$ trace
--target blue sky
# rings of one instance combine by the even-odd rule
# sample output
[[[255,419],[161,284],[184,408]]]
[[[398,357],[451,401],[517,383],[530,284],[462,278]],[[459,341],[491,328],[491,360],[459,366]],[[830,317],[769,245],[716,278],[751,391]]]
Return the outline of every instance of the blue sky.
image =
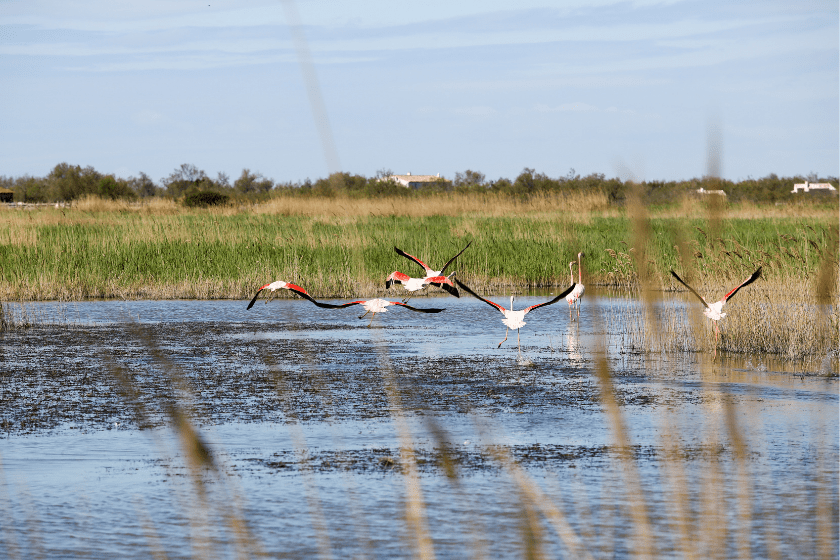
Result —
[[[282,182],[321,178],[338,169],[371,177],[380,169],[447,176],[469,169],[484,173],[488,179],[515,178],[525,166],[553,177],[597,173],[641,180],[679,180],[706,174],[710,144],[719,147],[721,176],[734,180],[769,175],[839,175],[840,74],[837,1],[637,1],[623,2],[465,1],[387,2],[204,0],[88,1],[0,0],[0,176],[45,175],[60,161],[126,177],[144,172],[157,181],[184,163],[194,164],[212,177],[223,171],[235,180],[244,168]]]

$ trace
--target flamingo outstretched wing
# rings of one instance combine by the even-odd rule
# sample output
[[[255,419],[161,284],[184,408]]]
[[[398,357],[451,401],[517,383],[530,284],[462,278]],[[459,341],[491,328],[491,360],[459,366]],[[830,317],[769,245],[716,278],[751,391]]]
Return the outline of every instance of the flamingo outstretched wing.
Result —
[[[285,285],[278,289],[287,289],[295,293],[319,306],[328,306],[331,304],[323,304],[318,302],[307,293],[306,290],[299,286],[289,283],[285,283]],[[247,310],[252,308],[261,292],[272,285],[274,283],[269,283],[259,288],[259,289],[249,303],[246,309]]]
[[[263,290],[265,286],[259,289],[249,303],[246,309],[248,310],[252,308],[254,305],[259,295]]]
[[[346,302],[348,303],[340,304],[323,304],[326,305],[330,305],[331,308],[344,308],[355,305],[365,304],[367,300],[357,300],[359,301]]]
[[[504,314],[506,310],[503,306],[500,305],[482,297],[477,294],[467,286],[458,280],[455,280],[459,287],[467,292],[476,298],[494,307]]]
[[[705,299],[695,290],[684,281],[672,270],[670,270],[671,275],[675,278],[692,293],[703,303],[706,308],[709,308],[709,306]]]
[[[761,276],[762,267],[759,267],[751,276],[746,279],[739,285],[733,289],[724,296],[721,301],[725,302],[729,299],[734,296],[737,291],[753,282]]]
[[[392,305],[399,305],[404,307],[410,310],[419,312],[428,313],[437,313],[441,312],[445,310],[444,308],[416,308],[409,305],[405,303],[399,302],[391,302]]]
[[[447,261],[440,271],[442,275],[448,266],[454,261],[471,245],[472,241],[470,241],[460,252]]]
[[[438,276],[425,278],[425,281],[430,284],[446,291],[459,299],[460,295],[451,278],[455,275],[454,271],[450,276]]]
[[[550,305],[555,303],[564,298],[570,293],[572,292],[577,284],[574,283],[553,299],[549,301],[533,305],[528,307],[524,309],[525,313],[537,308]]]
[[[429,266],[419,259],[407,253],[396,247],[394,247],[395,251],[400,255],[405,257],[410,260],[411,260],[419,265],[427,272],[431,272],[433,270]]]
[[[394,305],[399,305],[407,308],[414,311],[429,313],[438,313],[444,311],[444,309],[432,308],[416,308],[401,302],[387,302],[387,304]],[[368,303],[368,300],[358,300],[356,301],[348,302],[343,304],[335,305],[331,305],[332,308],[344,308],[355,305],[364,305]]]
[[[397,283],[402,284],[408,281],[411,278],[407,275],[398,271],[394,271],[387,277],[385,286],[388,290],[393,283]]]

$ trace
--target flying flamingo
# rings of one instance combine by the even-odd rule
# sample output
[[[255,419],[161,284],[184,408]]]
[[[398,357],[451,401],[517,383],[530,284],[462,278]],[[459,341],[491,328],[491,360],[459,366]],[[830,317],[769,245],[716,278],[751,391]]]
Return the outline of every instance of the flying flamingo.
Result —
[[[246,309],[251,309],[255,303],[260,293],[264,290],[269,290],[270,294],[266,302],[267,304],[274,296],[273,292],[280,289],[287,289],[307,299],[319,307],[329,308],[333,308],[338,306],[319,302],[314,299],[300,286],[280,280],[261,286],[253,298],[248,305]]]
[[[573,284],[553,299],[546,302],[530,306],[521,310],[512,310],[514,298],[514,296],[511,296],[511,309],[507,309],[502,306],[484,298],[478,295],[463,283],[456,279],[456,282],[460,288],[466,291],[478,299],[498,309],[504,316],[503,322],[506,326],[506,335],[502,342],[499,343],[498,347],[508,339],[508,330],[512,328],[517,329],[517,336],[520,354],[521,352],[521,346],[519,333],[519,329],[526,324],[523,317],[532,310],[541,307],[553,304],[565,297],[574,289],[575,285]]]
[[[387,312],[386,307],[393,305],[397,305],[402,306],[410,310],[425,313],[438,313],[444,311],[444,309],[436,308],[416,308],[401,302],[394,302],[376,298],[378,299],[360,300],[338,305],[326,304],[333,308],[343,308],[355,305],[361,305],[365,308],[365,313],[359,317],[360,319],[371,312],[371,323],[376,313],[383,312]]]
[[[577,306],[577,316],[580,317],[580,299],[584,294],[585,288],[582,282],[581,257],[585,255],[581,251],[578,255],[578,260],[579,280],[574,286],[573,291],[565,298],[570,307],[570,320],[572,317],[572,308]],[[572,267],[575,263],[570,261],[570,274],[571,282],[574,283]]]
[[[705,307],[703,314],[712,320],[715,333],[715,348],[713,358],[716,358],[717,343],[719,334],[719,328],[717,322],[726,316],[722,311],[724,304],[742,288],[750,284],[760,277],[762,268],[760,266],[754,273],[737,286],[727,293],[718,301],[710,304],[695,290],[685,282],[672,270],[670,271],[673,276],[691,292],[701,300]]]
[[[457,289],[451,279],[455,272],[452,273],[448,276],[439,275],[422,278],[415,278],[398,271],[394,271],[387,277],[385,286],[387,290],[395,283],[401,284],[408,292],[414,292],[422,289],[429,284],[436,286],[445,290],[456,297],[460,297]]]
[[[445,265],[439,270],[433,270],[426,263],[396,247],[394,248],[397,253],[416,263],[424,269],[425,275],[423,279],[414,279],[405,274],[395,270],[386,280],[386,290],[394,282],[401,283],[407,290],[412,292],[424,288],[428,283],[444,289],[451,294],[459,297],[458,292],[451,280],[452,273],[448,276],[444,275],[445,270],[471,245],[472,240],[460,252],[447,261]]]

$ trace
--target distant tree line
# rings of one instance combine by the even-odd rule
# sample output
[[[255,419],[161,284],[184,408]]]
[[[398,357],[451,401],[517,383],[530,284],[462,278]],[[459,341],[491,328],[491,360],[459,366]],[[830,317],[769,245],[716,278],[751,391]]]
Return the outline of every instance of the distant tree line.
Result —
[[[597,174],[581,176],[572,169],[564,176],[555,178],[526,167],[515,179],[501,178],[489,181],[482,172],[470,170],[456,173],[452,180],[440,179],[416,189],[406,188],[392,179],[390,169],[380,169],[373,177],[341,172],[313,181],[281,183],[245,168],[231,185],[229,176],[221,171],[213,179],[193,164],[183,164],[157,183],[144,173],[126,179],[100,173],[93,168],[60,163],[45,177],[0,177],[0,187],[13,190],[15,202],[69,202],[91,194],[112,199],[135,200],[151,197],[168,197],[192,205],[221,204],[229,201],[256,202],[266,200],[278,194],[327,197],[340,195],[364,198],[387,196],[418,197],[428,193],[447,192],[465,193],[488,192],[524,197],[539,193],[603,192],[613,204],[622,204],[631,190],[638,191],[648,204],[665,204],[674,203],[702,188],[706,190],[723,190],[730,202],[770,203],[809,200],[826,202],[837,200],[837,192],[791,193],[794,184],[804,182],[828,182],[838,187],[837,177],[820,178],[815,175],[782,177],[772,174],[762,178],[735,182],[714,177],[704,177],[678,181],[654,181],[632,182]]]

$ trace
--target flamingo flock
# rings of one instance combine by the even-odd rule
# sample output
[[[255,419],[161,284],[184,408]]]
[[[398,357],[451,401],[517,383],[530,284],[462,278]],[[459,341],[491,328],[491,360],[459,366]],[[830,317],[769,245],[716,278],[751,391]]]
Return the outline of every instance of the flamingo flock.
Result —
[[[569,321],[575,320],[574,310],[579,321],[580,315],[580,303],[585,291],[582,276],[581,260],[584,256],[583,252],[577,253],[577,262],[570,260],[570,286],[551,300],[518,310],[513,309],[514,296],[510,296],[510,308],[506,308],[499,304],[480,296],[462,282],[455,278],[455,271],[445,276],[444,271],[472,244],[471,240],[461,251],[447,261],[440,270],[434,270],[421,260],[394,246],[395,252],[422,267],[424,271],[424,277],[411,277],[397,270],[393,271],[385,280],[385,290],[390,289],[393,284],[400,284],[409,294],[408,298],[398,302],[378,298],[367,300],[359,300],[338,304],[319,302],[300,286],[280,280],[261,286],[251,300],[246,309],[251,309],[262,292],[269,292],[266,304],[274,297],[276,290],[287,289],[319,307],[329,309],[341,309],[361,304],[365,311],[359,318],[363,318],[370,313],[372,322],[377,313],[385,313],[388,306],[396,306],[420,313],[442,313],[445,308],[419,308],[407,304],[408,299],[414,293],[432,285],[444,290],[455,297],[460,297],[458,288],[497,309],[503,316],[502,322],[506,327],[505,338],[497,345],[498,349],[507,340],[509,329],[516,329],[519,352],[521,353],[520,330],[526,324],[523,317],[531,311],[551,305],[565,298],[569,306]],[[750,284],[760,277],[762,270],[760,266],[754,273],[729,291],[719,300],[711,304],[672,270],[671,275],[701,301],[705,307],[703,314],[711,320],[715,335],[715,359],[720,331],[718,322],[727,315],[722,310],[725,303],[730,299],[742,288]],[[574,277],[574,267],[576,263],[578,267],[577,283]]]

